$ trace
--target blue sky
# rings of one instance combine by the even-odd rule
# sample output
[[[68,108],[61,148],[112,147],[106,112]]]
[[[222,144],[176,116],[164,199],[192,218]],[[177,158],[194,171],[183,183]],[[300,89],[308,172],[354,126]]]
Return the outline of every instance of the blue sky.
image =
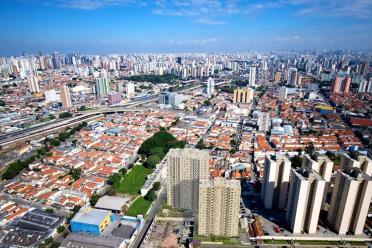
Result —
[[[243,0],[131,0],[0,0],[0,14],[2,22],[2,31],[0,37],[0,55],[19,55],[22,51],[29,53],[58,51],[62,52],[75,51],[92,54],[146,52],[230,52],[289,49],[337,49],[341,48],[364,49],[372,49],[372,0],[356,0],[352,1],[302,0],[259,1]]]

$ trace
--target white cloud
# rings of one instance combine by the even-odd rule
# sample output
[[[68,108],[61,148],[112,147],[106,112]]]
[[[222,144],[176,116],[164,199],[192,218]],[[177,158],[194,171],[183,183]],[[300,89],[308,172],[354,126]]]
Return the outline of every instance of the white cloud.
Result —
[[[57,0],[56,2],[58,6],[64,8],[81,9],[88,10],[92,10],[100,8],[117,6],[121,6],[137,2],[139,1],[131,0]]]
[[[222,25],[226,24],[226,22],[212,19],[206,18],[200,18],[195,21],[197,23],[211,25]]]
[[[170,41],[170,45],[185,45],[202,46],[209,45],[218,43],[218,39],[214,38],[209,38],[205,39],[201,39],[189,40],[184,40],[176,41],[172,40]]]

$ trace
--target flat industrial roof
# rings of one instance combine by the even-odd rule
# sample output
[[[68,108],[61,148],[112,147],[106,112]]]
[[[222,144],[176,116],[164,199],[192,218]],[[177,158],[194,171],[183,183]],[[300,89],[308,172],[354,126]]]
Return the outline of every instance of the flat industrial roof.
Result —
[[[72,222],[86,223],[87,224],[99,225],[108,214],[110,214],[110,212],[106,210],[96,209],[92,208],[88,206],[85,206],[80,209],[80,210],[71,221]]]
[[[70,233],[64,240],[61,245],[62,248],[119,248],[121,245],[125,240],[125,239],[117,237],[110,236],[96,235],[87,234],[79,233]]]
[[[109,196],[106,195],[106,196],[101,197],[98,201],[95,206],[96,208],[113,210],[117,211],[121,211],[123,206],[131,199],[127,198],[123,198],[119,197]]]

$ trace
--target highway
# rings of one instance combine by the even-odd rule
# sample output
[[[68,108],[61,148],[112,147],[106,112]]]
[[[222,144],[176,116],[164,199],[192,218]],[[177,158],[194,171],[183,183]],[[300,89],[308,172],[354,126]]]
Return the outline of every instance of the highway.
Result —
[[[157,95],[150,96],[143,99],[139,99],[125,104],[112,106],[108,107],[104,107],[100,109],[84,111],[80,112],[74,117],[66,119],[62,119],[55,121],[51,123],[40,124],[36,126],[22,130],[17,131],[4,134],[0,135],[0,147],[5,147],[14,144],[15,142],[19,142],[45,134],[46,135],[50,133],[73,125],[78,124],[83,121],[89,121],[94,119],[101,114],[105,114],[118,112],[135,111],[143,111],[143,109],[136,109],[135,107],[157,101],[159,94],[155,94]],[[181,93],[194,90],[203,87],[200,83],[197,85],[176,92]]]

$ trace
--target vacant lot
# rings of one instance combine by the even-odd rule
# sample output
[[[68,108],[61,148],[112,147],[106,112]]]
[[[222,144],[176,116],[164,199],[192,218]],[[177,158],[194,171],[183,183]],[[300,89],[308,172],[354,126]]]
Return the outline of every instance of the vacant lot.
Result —
[[[148,210],[152,203],[152,202],[146,200],[141,196],[142,197],[138,197],[136,201],[130,206],[126,214],[126,215],[133,216],[141,215],[145,216]]]
[[[137,165],[132,168],[132,169],[128,174],[124,175],[121,179],[117,179],[114,183],[115,190],[119,193],[126,194],[134,195],[138,194],[141,188],[145,182],[146,180],[147,175],[151,174],[153,170],[148,168],[146,168],[142,165]]]

